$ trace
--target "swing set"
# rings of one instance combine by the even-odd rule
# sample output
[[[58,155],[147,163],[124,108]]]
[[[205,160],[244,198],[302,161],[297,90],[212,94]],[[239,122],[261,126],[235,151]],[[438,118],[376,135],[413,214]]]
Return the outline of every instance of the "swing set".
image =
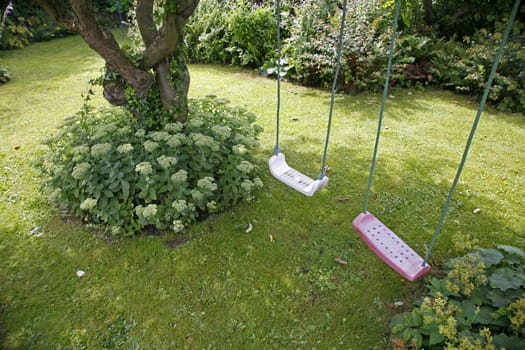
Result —
[[[353,221],[352,225],[354,229],[373,252],[394,270],[409,281],[413,281],[429,272],[431,266],[427,263],[449,209],[452,198],[463,169],[493,81],[509,35],[513,25],[521,0],[516,0],[513,7],[493,65],[475,118],[458,168],[447,197],[437,225],[424,258],[419,255],[395,233],[368,211],[368,206],[378,151],[384,112],[388,93],[400,8],[401,0],[397,0],[396,4],[385,80],[373,154],[365,197],[363,210]],[[332,118],[335,92],[337,79],[340,67],[343,35],[347,5],[347,0],[344,1],[337,53],[337,59],[332,92],[326,139],[322,163],[321,173],[318,178],[314,180],[292,168],[286,163],[284,154],[280,152],[279,143],[280,84],[281,80],[280,68],[281,62],[280,31],[280,1],[276,0],[277,23],[278,69],[277,88],[277,126],[276,130],[277,138],[274,154],[269,161],[269,165],[272,175],[290,187],[308,196],[312,196],[319,189],[327,185],[328,179],[325,173],[325,165]]]

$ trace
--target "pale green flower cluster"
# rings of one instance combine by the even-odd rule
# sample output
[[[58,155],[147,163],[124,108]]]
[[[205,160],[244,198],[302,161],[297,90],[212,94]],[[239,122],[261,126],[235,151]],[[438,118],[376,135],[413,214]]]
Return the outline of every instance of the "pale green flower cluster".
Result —
[[[180,220],[174,220],[173,223],[173,231],[176,233],[183,231],[185,227],[184,226],[183,222]]]
[[[197,118],[195,118],[190,120],[186,123],[186,127],[191,128],[199,128],[204,125],[204,122],[201,120]]]
[[[207,203],[206,206],[209,212],[212,213],[216,212],[218,209],[217,203],[215,201],[211,201]]]
[[[174,135],[170,135],[168,139],[167,140],[167,144],[172,147],[177,147],[184,143],[186,139],[185,135],[181,134],[176,134]]]
[[[176,183],[182,183],[186,182],[187,178],[188,175],[186,171],[181,169],[171,176],[172,181],[173,181]]]
[[[131,128],[128,126],[123,126],[125,127],[121,127],[116,130],[116,134],[119,136],[125,136],[130,134],[131,132]]]
[[[155,217],[158,211],[158,209],[156,204],[150,204],[145,207],[141,205],[137,206],[135,209],[135,211],[139,217],[143,217],[146,219],[150,219]]]
[[[144,129],[139,129],[135,134],[136,137],[141,138],[145,136],[146,132]]]
[[[108,124],[103,124],[96,126],[94,134],[91,137],[92,140],[98,140],[112,134],[113,133],[117,130],[117,127],[115,123],[106,123]]]
[[[77,146],[73,148],[72,149],[72,154],[75,156],[84,155],[90,152],[90,148],[89,146],[84,144],[84,145]]]
[[[211,177],[205,177],[203,178],[198,180],[197,186],[203,190],[214,191],[217,189],[217,183],[216,185],[213,181],[215,180]]]
[[[155,151],[159,146],[159,145],[157,142],[149,140],[148,140],[144,142],[144,148],[146,151],[151,153]]]
[[[80,205],[80,209],[83,210],[88,211],[96,207],[98,201],[96,200],[98,199],[90,198],[86,198]]]
[[[240,144],[238,145],[234,145],[232,148],[234,154],[243,155],[248,151],[245,145]]]
[[[141,174],[146,176],[152,174],[153,171],[151,163],[147,162],[142,162],[138,164],[137,164],[135,168],[135,171]]]
[[[151,132],[149,135],[153,140],[158,142],[163,141],[165,141],[169,139],[170,135],[168,132],[164,131],[157,131],[155,132]]]
[[[127,154],[131,153],[134,149],[132,145],[128,143],[124,144],[123,144],[117,147],[117,151],[122,154]]]
[[[204,135],[200,133],[193,133],[192,132],[191,137],[195,145],[199,147],[207,147],[211,149],[213,151],[217,151],[219,150],[219,146],[212,137]]]
[[[163,155],[159,157],[158,156],[157,161],[159,164],[163,169],[167,169],[171,166],[176,164],[177,162],[177,158]]]
[[[213,133],[219,137],[219,139],[224,140],[228,138],[231,134],[231,128],[227,126],[219,125],[214,125],[212,128]]]
[[[203,200],[204,196],[200,191],[196,190],[192,190],[191,193],[192,198],[197,202],[199,202]]]
[[[91,155],[94,157],[102,157],[108,154],[110,151],[112,147],[113,146],[109,143],[99,143],[101,144],[96,144],[91,147]]]
[[[245,174],[249,174],[250,173],[254,170],[255,166],[249,162],[242,160],[236,168],[241,172]]]
[[[89,175],[90,169],[91,167],[89,163],[85,162],[76,165],[73,169],[72,173],[72,177],[77,180],[79,180],[85,178],[88,173]]]
[[[169,123],[165,125],[164,128],[166,131],[174,133],[178,132],[182,130],[183,126],[181,123]]]
[[[182,213],[188,209],[188,203],[184,200],[176,200],[172,203],[172,207],[177,211],[180,213]]]

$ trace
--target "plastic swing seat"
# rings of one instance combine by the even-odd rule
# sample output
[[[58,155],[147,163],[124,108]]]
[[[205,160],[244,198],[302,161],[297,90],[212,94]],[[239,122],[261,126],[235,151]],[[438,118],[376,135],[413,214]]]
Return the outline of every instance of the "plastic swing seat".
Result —
[[[352,224],[354,228],[369,247],[386,263],[397,272],[409,281],[413,281],[427,273],[431,267],[429,264],[424,264],[424,260],[401,239],[373,215],[368,212],[361,214],[355,218]]]
[[[307,196],[312,196],[319,189],[325,186],[328,182],[328,177],[324,176],[320,179],[314,180],[307,176],[292,168],[286,163],[285,156],[283,153],[279,153],[271,157],[269,161],[269,167],[272,175],[283,183]]]

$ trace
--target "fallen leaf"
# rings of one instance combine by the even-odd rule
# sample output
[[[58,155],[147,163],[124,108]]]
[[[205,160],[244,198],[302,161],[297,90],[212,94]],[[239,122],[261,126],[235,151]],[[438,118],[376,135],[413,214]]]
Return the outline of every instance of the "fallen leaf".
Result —
[[[79,270],[76,272],[76,275],[79,277],[81,277],[85,275],[85,271]]]
[[[245,231],[246,233],[250,233],[253,229],[253,225],[250,223],[248,223],[248,226],[246,230]]]
[[[340,257],[336,257],[335,261],[340,264],[343,265],[348,265],[348,262],[344,260],[343,261]]]

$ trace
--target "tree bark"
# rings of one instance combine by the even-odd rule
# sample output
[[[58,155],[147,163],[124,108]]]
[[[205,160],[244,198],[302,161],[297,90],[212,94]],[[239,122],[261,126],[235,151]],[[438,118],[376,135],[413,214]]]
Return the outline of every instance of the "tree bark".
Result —
[[[433,6],[433,0],[423,0],[423,5],[425,17],[425,20],[427,23],[432,25],[435,24],[436,19],[436,15]]]
[[[131,61],[127,58],[110,32],[101,30],[97,24],[94,14],[91,0],[69,0],[77,20],[78,29],[81,35],[91,48],[101,55],[104,60],[114,69],[118,71],[121,75],[134,89],[138,96],[142,97],[146,96],[150,89],[154,79],[151,73],[135,67]]]

